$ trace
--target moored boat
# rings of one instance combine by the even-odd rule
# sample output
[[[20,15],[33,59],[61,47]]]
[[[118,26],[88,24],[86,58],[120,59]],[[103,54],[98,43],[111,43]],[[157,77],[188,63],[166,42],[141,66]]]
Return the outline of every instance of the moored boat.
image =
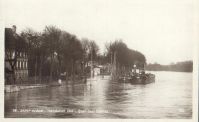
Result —
[[[129,82],[130,79],[131,81],[131,76],[127,75],[123,75],[125,76],[121,76],[117,79],[121,82]]]
[[[145,68],[137,68],[137,67],[135,64],[134,67],[132,70],[133,71],[127,72],[123,75],[120,76],[118,80],[121,82],[129,83],[134,84],[148,84],[154,82],[155,82],[155,75],[150,73],[145,73]]]
[[[150,73],[146,74],[143,74],[135,75],[131,77],[130,82],[132,84],[148,84],[154,82],[155,82],[155,75]]]

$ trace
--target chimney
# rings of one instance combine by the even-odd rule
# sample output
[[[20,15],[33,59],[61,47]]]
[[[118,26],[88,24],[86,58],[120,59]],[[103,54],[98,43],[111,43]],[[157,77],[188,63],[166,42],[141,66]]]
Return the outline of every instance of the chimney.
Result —
[[[12,28],[13,33],[16,33],[16,25],[13,25]]]

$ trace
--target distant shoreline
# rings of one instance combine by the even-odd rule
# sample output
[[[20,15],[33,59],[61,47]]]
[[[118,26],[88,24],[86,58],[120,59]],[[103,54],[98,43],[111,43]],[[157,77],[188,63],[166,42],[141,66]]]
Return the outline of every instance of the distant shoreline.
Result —
[[[186,71],[175,71],[163,70],[145,70],[148,71],[161,72],[173,72],[186,73],[194,73],[191,71],[192,72]]]
[[[193,62],[191,61],[182,61],[184,62],[179,62],[173,63],[169,65],[163,65],[156,63],[152,64],[148,64],[146,67],[146,70],[151,71],[166,71],[181,72],[193,72]]]

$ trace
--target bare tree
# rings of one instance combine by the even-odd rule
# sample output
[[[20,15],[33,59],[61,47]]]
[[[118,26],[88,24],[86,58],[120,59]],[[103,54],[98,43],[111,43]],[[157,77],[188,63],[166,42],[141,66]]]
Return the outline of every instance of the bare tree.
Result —
[[[48,53],[47,55],[49,55],[50,61],[50,81],[52,81],[52,77],[54,70],[53,64],[54,62],[55,55],[58,51],[58,50],[60,47],[59,43],[60,41],[61,34],[61,30],[58,28],[54,26],[46,26],[42,35],[43,35],[44,43],[43,49],[44,47]]]

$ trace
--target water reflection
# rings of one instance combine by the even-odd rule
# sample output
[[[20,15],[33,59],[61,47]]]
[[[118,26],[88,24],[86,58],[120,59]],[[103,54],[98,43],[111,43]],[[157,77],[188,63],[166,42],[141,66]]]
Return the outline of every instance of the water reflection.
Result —
[[[44,117],[77,118],[153,118],[191,118],[192,112],[192,73],[160,72],[154,72],[156,75],[156,82],[151,84],[143,85],[132,85],[127,83],[123,83],[110,80],[110,76],[102,77],[101,76],[97,77],[93,80],[88,80],[85,84],[84,82],[76,83],[69,82],[64,85],[60,87],[52,87],[36,89],[31,89],[9,94],[5,94],[5,117]],[[13,112],[13,108],[40,109],[44,110],[44,112],[37,113],[17,112]],[[66,110],[70,112],[47,112],[51,109]]]

